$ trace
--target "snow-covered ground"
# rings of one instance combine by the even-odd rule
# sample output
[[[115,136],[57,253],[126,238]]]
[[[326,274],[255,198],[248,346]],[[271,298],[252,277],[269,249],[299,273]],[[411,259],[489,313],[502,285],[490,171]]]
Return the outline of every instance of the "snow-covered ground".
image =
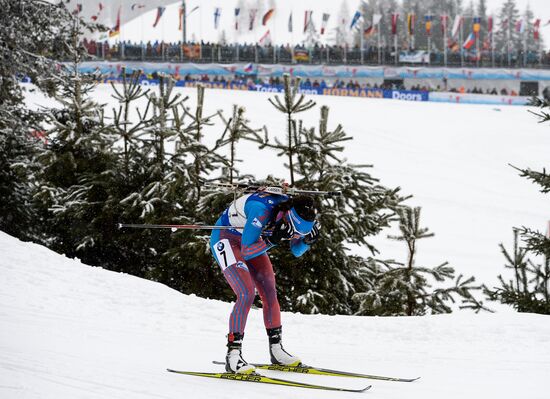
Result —
[[[550,215],[548,211],[548,197],[538,192],[537,186],[520,177],[510,165],[540,169],[548,165],[550,145],[549,124],[538,124],[536,118],[528,112],[528,107],[490,106],[408,102],[402,101],[323,96],[311,96],[318,104],[330,106],[329,128],[341,123],[348,134],[354,137],[354,141],[348,142],[345,154],[351,163],[375,165],[371,173],[387,186],[401,186],[403,194],[414,194],[408,205],[422,206],[422,223],[437,235],[420,243],[417,265],[434,266],[447,261],[461,274],[475,276],[478,281],[494,285],[497,274],[504,273],[504,259],[498,247],[501,242],[510,247],[513,239],[512,227],[525,225],[545,231]],[[207,89],[205,96],[205,115],[213,114],[221,108],[229,118],[233,104],[244,105],[252,127],[267,126],[272,135],[284,135],[286,123],[283,115],[267,101],[273,94]],[[255,144],[243,142],[236,153],[243,161],[239,166],[241,173],[251,173],[261,179],[269,174],[289,178],[282,159],[267,150],[259,152]],[[405,260],[406,252],[402,243],[387,240],[388,231],[372,240],[381,252],[380,258]],[[109,85],[100,85],[93,94],[99,103],[108,103],[108,109],[116,105]],[[319,107],[298,115],[310,126],[318,126]],[[223,125],[218,123],[207,130],[206,139],[213,143],[223,131]],[[52,104],[35,93],[28,93],[28,104]],[[193,106],[196,96],[195,89],[176,88],[189,98],[188,105]],[[354,250],[368,255],[365,249],[358,248]]]
[[[223,358],[228,315],[231,304],[183,295],[160,284],[123,274],[88,266],[54,253],[43,247],[23,242],[0,232],[0,399],[72,399],[229,398],[352,398],[360,394],[311,391],[302,389],[213,380],[170,374],[164,370],[168,367],[185,370],[206,371],[221,370],[210,361]],[[452,398],[547,398],[550,375],[550,320],[548,316],[508,313],[474,315],[469,313],[407,318],[312,316],[284,313],[285,347],[311,364],[360,372],[423,378],[413,383],[372,381],[373,389],[363,395],[381,399],[406,397],[410,399]],[[260,310],[251,310],[244,349],[247,360],[268,361],[267,344]],[[269,375],[310,382],[357,388],[370,382],[364,380],[272,373]]]

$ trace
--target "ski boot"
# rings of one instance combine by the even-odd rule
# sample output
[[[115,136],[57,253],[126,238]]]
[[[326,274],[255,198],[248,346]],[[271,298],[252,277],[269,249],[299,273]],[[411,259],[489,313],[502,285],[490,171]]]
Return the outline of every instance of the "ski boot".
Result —
[[[230,333],[228,336],[228,341],[227,345],[228,349],[226,357],[226,361],[225,368],[226,372],[230,373],[241,374],[251,374],[255,372],[255,367],[247,363],[242,357],[241,351],[242,347],[242,341],[244,334],[236,333]]]
[[[269,338],[269,346],[272,365],[273,364],[288,366],[297,366],[301,365],[301,360],[285,351],[281,343],[282,327],[267,329],[267,333]]]

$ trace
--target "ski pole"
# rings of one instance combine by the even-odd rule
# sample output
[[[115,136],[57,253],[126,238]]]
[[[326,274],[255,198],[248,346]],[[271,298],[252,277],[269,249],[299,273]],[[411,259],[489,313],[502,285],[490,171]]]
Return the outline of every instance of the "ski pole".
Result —
[[[152,229],[170,229],[174,231],[181,229],[190,230],[227,230],[232,229],[241,230],[245,227],[226,226],[206,225],[195,224],[183,225],[154,224],[128,224],[118,223],[118,229],[125,228]]]

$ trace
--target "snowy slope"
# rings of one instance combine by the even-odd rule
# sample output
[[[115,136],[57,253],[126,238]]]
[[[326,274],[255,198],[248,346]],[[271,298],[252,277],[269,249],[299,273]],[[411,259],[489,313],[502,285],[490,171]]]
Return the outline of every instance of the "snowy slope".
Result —
[[[437,236],[419,242],[418,265],[435,266],[447,260],[459,273],[476,276],[478,281],[494,285],[497,275],[504,272],[504,259],[498,247],[502,241],[508,248],[512,242],[512,227],[525,225],[545,231],[550,215],[548,211],[548,196],[539,193],[536,186],[521,178],[509,164],[536,169],[548,167],[550,140],[549,124],[538,124],[536,118],[528,112],[528,107],[503,107],[410,102],[389,100],[320,96],[312,96],[318,107],[298,115],[310,126],[318,126],[320,104],[330,106],[329,128],[334,128],[338,122],[354,140],[348,143],[345,155],[354,163],[375,165],[371,173],[387,186],[401,186],[403,194],[414,194],[408,205],[421,206],[423,223]],[[267,101],[272,94],[208,89],[205,95],[205,115],[215,114],[220,108],[229,116],[234,103],[244,106],[252,127],[260,127],[265,124],[272,135],[285,135],[285,117]],[[270,174],[289,178],[282,159],[267,151],[259,152],[253,143],[241,143],[236,155],[244,161],[238,165],[242,174],[251,173],[261,179]],[[373,241],[381,252],[381,257],[405,260],[406,253],[402,243],[389,241],[386,237],[390,232],[386,231]],[[108,104],[108,110],[115,106],[110,85],[100,85],[94,94],[98,102]],[[206,139],[213,143],[223,131],[222,123],[206,130]],[[28,93],[28,103],[32,105],[52,103],[33,93]],[[194,106],[196,89],[177,89],[189,97],[188,106]],[[366,249],[355,249],[366,255]]]
[[[82,264],[34,244],[25,243],[0,232],[0,398],[4,399],[205,398],[332,398],[357,397],[357,394],[321,392],[197,378],[170,374],[164,371],[166,367],[200,371],[219,370],[209,361],[223,358],[227,320],[230,304],[183,295],[160,284]],[[409,384],[374,381],[368,397],[421,399],[438,398],[546,398],[550,368],[550,317],[509,313],[495,315],[458,313],[444,316],[408,318],[333,317],[283,314],[286,346],[309,363],[361,372],[423,377],[419,381]],[[249,360],[267,361],[267,351],[260,310],[252,310],[245,340],[245,353]],[[283,375],[299,380],[360,388],[366,381],[337,378],[293,375]]]

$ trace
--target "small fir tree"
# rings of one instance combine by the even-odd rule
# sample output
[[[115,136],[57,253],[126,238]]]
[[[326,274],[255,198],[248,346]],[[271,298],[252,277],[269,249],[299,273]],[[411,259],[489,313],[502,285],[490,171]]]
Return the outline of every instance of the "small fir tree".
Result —
[[[284,94],[282,102],[278,95],[269,99],[270,103],[278,110],[286,114],[287,121],[287,130],[286,143],[282,143],[276,137],[273,145],[268,139],[267,132],[263,139],[258,140],[262,148],[268,147],[279,151],[279,156],[286,156],[288,160],[288,167],[290,174],[290,184],[293,185],[295,181],[295,171],[294,160],[296,152],[298,151],[297,146],[298,136],[296,126],[295,114],[303,112],[308,110],[315,106],[314,100],[306,100],[305,95],[300,93],[300,77],[292,81],[287,73],[283,77]]]
[[[512,306],[520,312],[530,312],[546,314],[550,314],[550,269],[549,265],[550,255],[550,238],[539,231],[526,227],[514,229],[514,251],[512,255],[500,244],[501,250],[509,264],[505,267],[514,269],[514,280],[507,281],[499,275],[500,286],[492,289],[486,289],[486,293],[490,299],[499,301]],[[550,192],[550,176],[545,169],[541,171],[534,171],[528,168],[524,169],[513,167],[520,172],[520,176],[525,178],[540,186],[540,191],[546,194]],[[541,111],[533,113],[539,117],[542,124],[550,121],[548,110],[550,103],[549,99],[539,98],[532,99],[532,105],[539,107]],[[538,256],[544,261],[540,264],[536,264],[529,259],[528,255]],[[519,248],[518,238],[523,239],[525,247]]]
[[[415,266],[417,251],[417,240],[431,237],[435,234],[429,232],[427,228],[420,227],[420,208],[402,207],[398,208],[400,236],[389,236],[390,239],[404,242],[407,246],[408,256],[406,263],[370,261],[367,265],[366,272],[374,280],[373,287],[369,290],[358,294],[353,297],[358,302],[360,310],[356,314],[371,315],[418,315],[444,313],[449,313],[453,310],[450,305],[456,301],[455,297],[462,297],[462,308],[473,308],[478,311],[483,308],[482,304],[473,296],[472,291],[481,290],[482,286],[473,286],[474,277],[463,280],[463,275],[458,276],[453,285],[447,288],[433,288],[431,282],[441,283],[455,278],[454,269],[445,262],[434,268]]]

